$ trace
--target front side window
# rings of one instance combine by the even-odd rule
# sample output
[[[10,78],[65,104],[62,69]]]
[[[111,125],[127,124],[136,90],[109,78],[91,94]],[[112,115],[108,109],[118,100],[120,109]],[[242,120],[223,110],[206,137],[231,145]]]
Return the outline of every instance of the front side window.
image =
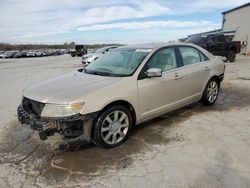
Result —
[[[162,72],[171,70],[177,67],[177,62],[175,54],[175,49],[173,48],[165,48],[167,49],[163,49],[155,53],[151,59],[149,61],[147,65],[147,69],[152,68],[158,68],[162,70]]]
[[[201,62],[200,53],[197,49],[190,47],[179,47],[180,52],[182,57],[184,66],[195,64]]]

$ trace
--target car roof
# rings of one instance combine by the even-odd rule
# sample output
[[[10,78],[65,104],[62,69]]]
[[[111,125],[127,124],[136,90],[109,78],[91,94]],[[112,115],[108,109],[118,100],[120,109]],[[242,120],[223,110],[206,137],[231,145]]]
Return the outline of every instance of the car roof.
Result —
[[[146,49],[156,49],[169,46],[184,45],[189,46],[193,46],[192,44],[180,42],[170,42],[166,43],[153,43],[141,44],[129,45],[121,47],[121,48],[126,47],[131,48]]]

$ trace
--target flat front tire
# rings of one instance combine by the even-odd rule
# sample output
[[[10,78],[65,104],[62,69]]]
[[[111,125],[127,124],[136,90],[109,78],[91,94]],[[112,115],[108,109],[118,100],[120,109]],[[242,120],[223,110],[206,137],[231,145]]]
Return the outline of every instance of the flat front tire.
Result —
[[[112,148],[116,147],[120,145],[126,141],[131,131],[132,125],[132,117],[130,112],[126,107],[118,105],[116,105],[107,109],[101,113],[96,122],[94,126],[93,135],[93,142],[99,146],[106,148]]]
[[[219,81],[217,79],[213,78],[209,80],[204,90],[203,95],[201,101],[200,101],[202,105],[204,105],[208,106],[213,105],[216,101],[218,97],[219,93]]]

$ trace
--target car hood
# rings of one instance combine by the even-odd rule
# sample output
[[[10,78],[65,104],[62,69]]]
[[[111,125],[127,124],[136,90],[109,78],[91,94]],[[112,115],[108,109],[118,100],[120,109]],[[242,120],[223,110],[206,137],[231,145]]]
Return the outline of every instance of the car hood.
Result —
[[[77,71],[47,80],[31,86],[27,88],[23,91],[23,96],[33,100],[45,103],[63,104],[67,104],[72,102],[89,94],[98,90],[116,83],[122,79],[118,77],[108,77],[96,75],[88,74]],[[85,101],[80,101],[83,102]]]

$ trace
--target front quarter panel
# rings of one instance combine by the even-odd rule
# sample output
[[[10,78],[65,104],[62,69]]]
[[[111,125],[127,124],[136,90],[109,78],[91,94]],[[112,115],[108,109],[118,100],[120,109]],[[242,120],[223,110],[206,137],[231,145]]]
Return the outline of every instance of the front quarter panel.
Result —
[[[138,104],[137,87],[136,82],[133,77],[125,77],[115,84],[112,85],[101,89],[94,92],[90,94],[85,96],[81,99],[76,99],[78,100],[74,102],[81,101],[83,101],[85,104],[83,108],[80,113],[83,115],[103,110],[106,106],[113,102],[122,100],[130,103],[133,107],[136,113],[136,118],[137,117],[139,117],[139,114],[137,114],[138,110]],[[137,122],[139,121],[137,118]]]

